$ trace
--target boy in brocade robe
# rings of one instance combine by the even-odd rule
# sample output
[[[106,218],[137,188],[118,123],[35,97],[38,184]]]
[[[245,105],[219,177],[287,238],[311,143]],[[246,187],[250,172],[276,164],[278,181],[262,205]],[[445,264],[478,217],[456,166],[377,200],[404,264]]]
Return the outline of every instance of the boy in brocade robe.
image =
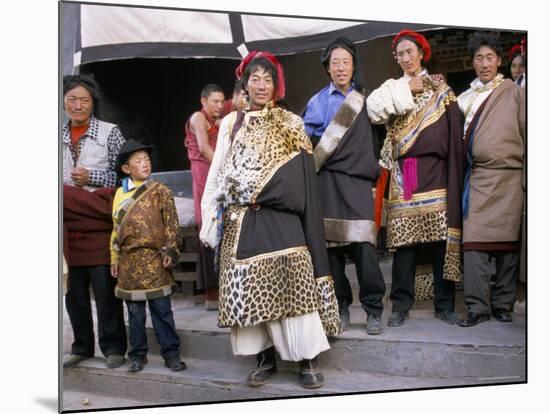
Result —
[[[113,203],[113,216],[114,226],[111,238],[111,275],[118,279],[114,294],[125,301],[128,309],[130,350],[128,356],[130,361],[129,372],[141,371],[147,362],[148,345],[145,325],[146,315],[145,306],[148,301],[154,331],[161,348],[161,354],[167,367],[173,371],[180,371],[187,367],[180,357],[180,339],[176,331],[170,298],[174,281],[171,269],[179,256],[177,243],[178,219],[172,192],[164,185],[149,179],[152,171],[150,156],[153,147],[144,145],[134,140],[128,140],[121,149],[117,161],[117,173],[122,176],[121,187],[117,189]]]

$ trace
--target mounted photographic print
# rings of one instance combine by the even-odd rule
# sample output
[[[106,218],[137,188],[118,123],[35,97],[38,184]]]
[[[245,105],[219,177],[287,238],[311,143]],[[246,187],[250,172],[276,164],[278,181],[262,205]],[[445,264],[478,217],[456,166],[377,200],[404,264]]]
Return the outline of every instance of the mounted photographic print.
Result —
[[[66,412],[266,400],[455,387],[526,383],[526,121],[527,35],[526,31],[349,19],[331,19],[312,16],[269,15],[239,11],[213,11],[61,1],[60,6],[60,109],[59,141],[63,204],[63,274],[59,281],[62,304],[60,411]]]

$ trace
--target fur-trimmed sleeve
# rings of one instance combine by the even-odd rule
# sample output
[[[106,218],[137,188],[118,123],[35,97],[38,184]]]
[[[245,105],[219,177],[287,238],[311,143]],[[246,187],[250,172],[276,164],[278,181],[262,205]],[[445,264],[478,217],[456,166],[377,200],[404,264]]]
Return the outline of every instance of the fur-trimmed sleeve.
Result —
[[[200,240],[213,248],[216,244],[217,228],[216,219],[218,207],[217,197],[219,184],[218,179],[218,175],[223,166],[226,157],[229,151],[231,144],[230,136],[236,117],[237,112],[232,112],[223,118],[218,134],[218,139],[212,162],[209,170],[201,203],[201,210],[202,224],[199,236]]]
[[[367,111],[370,119],[373,124],[383,124],[387,122],[391,116],[397,116],[405,114],[414,108],[414,103],[412,94],[409,87],[408,82],[404,77],[397,80],[391,78],[385,82],[377,89],[370,94],[367,99]]]

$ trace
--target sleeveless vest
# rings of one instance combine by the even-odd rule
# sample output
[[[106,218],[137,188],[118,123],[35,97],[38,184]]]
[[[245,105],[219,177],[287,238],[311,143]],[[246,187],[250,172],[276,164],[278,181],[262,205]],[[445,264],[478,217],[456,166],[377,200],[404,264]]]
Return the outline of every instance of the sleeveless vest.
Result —
[[[85,135],[87,136],[81,149],[79,157],[76,164],[76,166],[68,143],[63,142],[63,184],[75,185],[70,174],[75,167],[82,167],[91,170],[107,171],[110,167],[107,139],[112,130],[116,125],[111,123],[100,121],[92,116],[88,130]],[[90,186],[84,186],[83,188],[91,192],[98,187]],[[93,138],[95,135],[96,139]]]

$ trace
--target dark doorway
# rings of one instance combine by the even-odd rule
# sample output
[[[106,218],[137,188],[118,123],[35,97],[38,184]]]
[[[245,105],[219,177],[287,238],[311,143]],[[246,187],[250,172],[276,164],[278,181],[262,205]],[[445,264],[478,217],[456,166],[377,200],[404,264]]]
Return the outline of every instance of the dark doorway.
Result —
[[[114,61],[102,62],[84,65],[81,69],[81,73],[92,73],[102,89],[103,95],[99,116],[103,120],[118,124],[127,139],[131,138],[156,146],[153,157],[154,171],[165,171],[189,169],[189,163],[184,142],[184,124],[193,112],[200,109],[200,94],[202,87],[208,83],[217,83],[224,89],[227,98],[232,93],[234,76],[235,61],[223,59],[130,59]]]
[[[456,72],[448,73],[447,78],[447,82],[454,92],[457,97],[463,92],[467,90],[470,86],[470,84],[476,77],[475,70],[466,70],[468,71]]]

